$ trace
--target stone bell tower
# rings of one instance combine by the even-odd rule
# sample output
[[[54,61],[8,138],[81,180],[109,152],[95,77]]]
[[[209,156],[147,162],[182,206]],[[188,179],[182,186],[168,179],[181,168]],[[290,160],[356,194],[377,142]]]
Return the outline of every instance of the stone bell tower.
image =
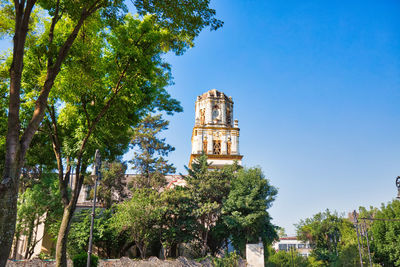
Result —
[[[192,148],[189,167],[195,158],[200,156],[203,152],[208,156],[208,160],[212,168],[219,168],[225,165],[232,164],[236,159],[241,166],[242,155],[239,152],[239,134],[238,121],[233,119],[233,102],[231,97],[227,97],[224,93],[220,92],[215,89],[213,89],[197,97],[195,104],[195,124],[193,129],[191,142]]]

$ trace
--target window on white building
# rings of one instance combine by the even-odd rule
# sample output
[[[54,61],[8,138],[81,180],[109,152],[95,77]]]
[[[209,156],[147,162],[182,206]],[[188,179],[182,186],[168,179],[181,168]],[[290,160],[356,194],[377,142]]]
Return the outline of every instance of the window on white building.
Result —
[[[282,250],[287,251],[287,244],[279,244],[279,250]]]
[[[304,244],[298,244],[298,248],[301,249],[306,248],[306,245]]]

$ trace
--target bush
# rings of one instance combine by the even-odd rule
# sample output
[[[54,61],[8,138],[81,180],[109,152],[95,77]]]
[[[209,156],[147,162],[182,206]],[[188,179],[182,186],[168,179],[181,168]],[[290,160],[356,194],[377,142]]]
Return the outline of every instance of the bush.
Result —
[[[73,266],[76,267],[86,267],[87,265],[87,260],[88,254],[86,253],[82,253],[73,257]],[[91,256],[90,267],[97,267],[99,258],[96,256],[92,254]]]
[[[281,250],[269,256],[267,263],[266,261],[266,266],[270,267],[291,266],[305,267],[316,266],[321,266],[319,265],[315,265],[319,262],[316,262],[312,264],[309,262],[309,258],[304,257],[300,255],[297,251],[290,251],[288,252]]]
[[[40,252],[40,254],[38,256],[39,259],[44,260],[49,260],[53,258],[49,255],[43,252]]]
[[[215,267],[235,267],[239,266],[239,262],[240,256],[234,251],[235,252],[228,253],[225,257],[221,258],[215,258],[213,259],[213,263]]]

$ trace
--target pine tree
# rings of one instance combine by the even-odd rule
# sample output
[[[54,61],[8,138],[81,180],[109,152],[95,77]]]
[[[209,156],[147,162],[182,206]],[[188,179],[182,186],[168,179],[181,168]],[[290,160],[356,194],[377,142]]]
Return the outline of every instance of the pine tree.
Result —
[[[133,164],[133,169],[139,174],[132,180],[132,186],[136,188],[153,188],[157,190],[164,186],[166,184],[165,175],[175,173],[176,168],[163,157],[167,156],[171,152],[176,149],[170,145],[165,143],[165,138],[158,138],[157,135],[162,131],[168,129],[169,121],[163,120],[161,115],[152,116],[148,114],[139,124],[134,131],[133,137],[131,143],[136,150],[134,153],[134,159],[129,162]]]

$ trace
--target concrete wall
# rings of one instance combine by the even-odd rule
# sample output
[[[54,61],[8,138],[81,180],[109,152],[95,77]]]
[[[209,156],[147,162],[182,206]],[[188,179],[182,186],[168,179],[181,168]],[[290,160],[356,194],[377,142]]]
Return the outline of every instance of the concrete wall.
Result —
[[[264,248],[262,243],[259,243],[255,244],[246,244],[246,256],[247,266],[250,267],[264,267]]]

